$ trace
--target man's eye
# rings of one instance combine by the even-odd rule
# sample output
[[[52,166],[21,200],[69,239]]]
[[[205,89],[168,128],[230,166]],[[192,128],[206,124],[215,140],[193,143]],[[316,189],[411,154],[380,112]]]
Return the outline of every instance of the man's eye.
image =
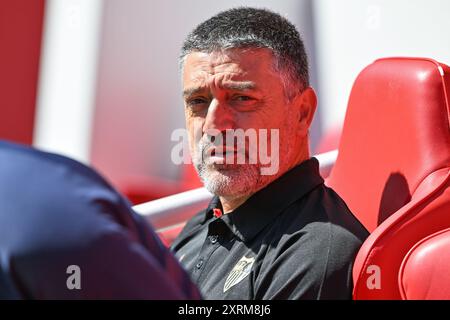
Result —
[[[203,98],[193,98],[195,99],[191,99],[187,101],[187,105],[193,106],[207,103],[207,100]]]
[[[248,96],[242,95],[238,95],[240,96],[236,96],[233,98],[237,101],[248,101],[253,100],[253,98]]]

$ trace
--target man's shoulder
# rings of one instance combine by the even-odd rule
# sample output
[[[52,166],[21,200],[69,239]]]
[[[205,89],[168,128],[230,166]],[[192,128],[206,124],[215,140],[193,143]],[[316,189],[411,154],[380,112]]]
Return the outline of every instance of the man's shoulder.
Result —
[[[316,188],[312,191],[304,198],[300,199],[286,210],[286,212],[282,213],[276,224],[274,233],[280,235],[279,240],[275,241],[279,250],[296,250],[300,253],[312,254],[312,257],[323,258],[326,252],[332,260],[344,260],[355,255],[359,248],[367,237],[369,233],[348,208],[343,200],[332,189],[323,185]]]
[[[347,208],[342,205],[335,195],[331,193],[332,201],[328,199],[328,203],[317,203],[309,207],[306,202],[302,205],[292,206],[283,218],[278,220],[272,227],[278,228],[271,234],[277,236],[271,239],[263,264],[267,274],[275,274],[282,279],[290,274],[298,275],[301,280],[299,285],[291,284],[298,289],[293,290],[292,297],[340,299],[350,298],[352,285],[351,274],[354,260],[368,233],[358,222],[348,217],[351,213]],[[304,199],[305,202],[324,200],[324,196],[312,195],[310,199]],[[331,190],[323,189],[317,191],[327,193]],[[312,210],[305,214],[304,210]],[[340,218],[349,221],[339,221]]]
[[[303,230],[304,233],[302,241],[303,243],[308,242],[311,253],[316,253],[323,258],[327,257],[328,260],[332,262],[343,263],[353,259],[364,241],[365,237],[343,226],[330,221],[317,222],[309,223]]]
[[[297,201],[288,211],[286,218],[291,221],[291,227],[295,228],[296,225],[303,226],[304,230],[315,234],[324,235],[331,234],[337,237],[341,237],[353,239],[357,242],[363,242],[369,234],[365,228],[348,207],[343,199],[332,189],[322,184],[313,190],[304,198]]]
[[[329,221],[313,221],[306,224],[301,228],[292,228],[284,233],[278,240],[274,241],[277,245],[271,248],[279,252],[273,256],[280,256],[287,252],[293,253],[293,256],[302,255],[311,257],[311,262],[315,261],[317,262],[326,258],[333,260],[344,260],[354,256],[362,244],[364,240],[353,232],[339,225]]]
[[[268,278],[279,278],[281,288],[295,288],[287,290],[291,294],[281,297],[315,299],[323,298],[338,299],[345,299],[351,297],[351,272],[354,260],[367,234],[364,230],[347,223],[343,224],[331,217],[328,211],[341,210],[339,206],[331,207],[321,204],[316,204],[313,211],[304,215],[304,206],[293,206],[286,215],[272,226],[272,233],[263,241],[271,244],[265,252],[261,270],[264,270],[258,288],[266,288]],[[268,297],[274,294],[269,290]],[[291,279],[302,279],[297,282]]]

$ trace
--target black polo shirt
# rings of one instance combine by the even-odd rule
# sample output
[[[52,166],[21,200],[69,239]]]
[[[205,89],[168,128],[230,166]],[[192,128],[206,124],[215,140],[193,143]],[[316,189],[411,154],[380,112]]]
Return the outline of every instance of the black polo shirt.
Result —
[[[352,268],[354,259],[358,250],[368,233],[350,211],[342,199],[331,189],[325,186],[319,172],[319,165],[315,157],[305,161],[250,197],[245,203],[230,213],[220,216],[221,204],[218,197],[214,197],[207,209],[194,216],[188,223],[172,245],[172,249],[201,291],[204,298],[209,299],[350,299],[352,291]]]

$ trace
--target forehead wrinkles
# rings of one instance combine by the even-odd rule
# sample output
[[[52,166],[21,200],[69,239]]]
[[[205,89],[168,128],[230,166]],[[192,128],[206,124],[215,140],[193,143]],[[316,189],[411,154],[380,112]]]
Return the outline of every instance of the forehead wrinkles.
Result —
[[[240,81],[244,79],[243,77],[247,74],[238,63],[233,61],[230,59],[219,59],[221,60],[206,61],[198,66],[191,74],[191,81],[195,82],[200,85],[203,85],[209,87],[222,87],[223,84],[235,81]]]
[[[261,78],[279,76],[273,69],[273,56],[271,52],[267,50],[261,49],[249,50],[236,49],[209,53],[203,52],[195,52],[188,54],[184,71],[183,82],[183,87],[188,88],[201,87],[206,88],[219,88],[225,85],[244,81],[253,81],[260,82]]]

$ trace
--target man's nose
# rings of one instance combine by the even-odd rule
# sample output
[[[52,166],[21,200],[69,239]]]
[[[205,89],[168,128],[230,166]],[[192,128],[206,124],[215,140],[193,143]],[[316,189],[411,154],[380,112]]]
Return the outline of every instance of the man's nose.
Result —
[[[227,106],[225,102],[221,102],[217,99],[213,99],[208,109],[208,110],[203,128],[203,132],[207,132],[209,130],[217,130],[222,132],[228,129],[234,129],[235,123],[234,115],[233,114],[233,110],[228,106]]]

